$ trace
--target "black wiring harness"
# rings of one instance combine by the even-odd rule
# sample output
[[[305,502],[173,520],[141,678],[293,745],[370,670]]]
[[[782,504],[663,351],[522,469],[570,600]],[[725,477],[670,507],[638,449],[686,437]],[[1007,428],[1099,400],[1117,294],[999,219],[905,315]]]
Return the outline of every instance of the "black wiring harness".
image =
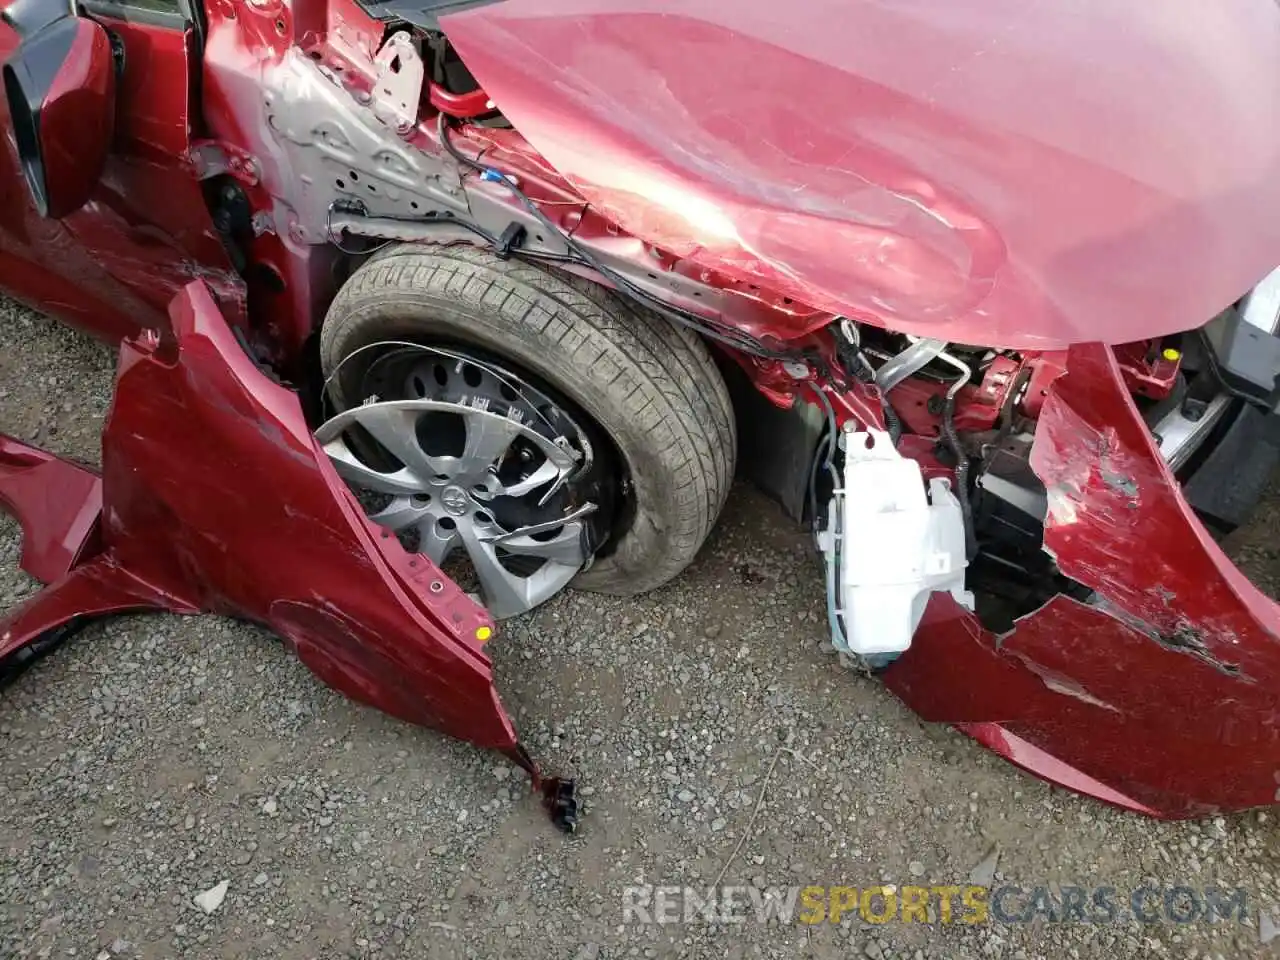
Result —
[[[457,162],[478,172],[483,180],[503,185],[540,224],[563,243],[570,252],[569,256],[549,255],[563,262],[575,262],[591,268],[634,301],[674,322],[724,345],[749,355],[767,359],[801,362],[814,367],[830,384],[840,382],[825,359],[815,350],[787,349],[752,336],[728,324],[671,306],[602,262],[597,256],[554,223],[520,187],[500,171],[462,153],[452,141],[448,116],[441,112],[438,123],[438,134],[441,145]],[[476,229],[479,233],[497,245],[496,238]],[[525,251],[513,251],[523,257],[532,255]],[[543,254],[531,254],[538,259],[547,259]]]

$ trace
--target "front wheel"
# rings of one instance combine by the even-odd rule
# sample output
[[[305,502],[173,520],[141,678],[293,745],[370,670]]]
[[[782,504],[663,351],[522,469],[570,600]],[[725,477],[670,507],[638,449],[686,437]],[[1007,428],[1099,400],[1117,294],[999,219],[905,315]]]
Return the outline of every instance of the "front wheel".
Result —
[[[408,537],[409,544],[439,564],[464,553],[474,569],[482,597],[494,617],[518,616],[552,596],[567,584],[615,595],[634,595],[664,584],[690,563],[717,518],[728,490],[736,454],[736,434],[727,390],[701,339],[591,283],[462,245],[437,248],[402,245],[372,258],[353,274],[332,302],[321,333],[320,354],[336,416],[317,432],[340,474],[366,494],[374,520]]]

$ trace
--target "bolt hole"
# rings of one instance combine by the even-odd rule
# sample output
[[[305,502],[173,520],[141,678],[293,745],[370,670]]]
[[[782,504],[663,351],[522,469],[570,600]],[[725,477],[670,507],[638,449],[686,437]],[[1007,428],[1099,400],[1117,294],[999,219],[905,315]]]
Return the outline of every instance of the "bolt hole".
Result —
[[[411,495],[411,503],[416,506],[425,506],[430,504],[432,497],[428,494],[419,493]]]
[[[491,515],[483,511],[478,511],[473,515],[476,521],[483,524],[493,524],[493,519]]]
[[[414,210],[419,210],[419,204],[415,201],[410,201],[410,208]]]
[[[657,278],[656,274],[652,273],[647,273],[646,275],[649,279],[656,280]]]
[[[358,182],[360,178],[358,172],[354,171],[349,171],[349,175],[350,179],[354,182]]]
[[[699,291],[694,291],[693,294],[694,297],[701,297],[702,295],[703,294]]]
[[[443,583],[440,581],[433,581],[429,588],[432,593],[439,593],[443,591],[444,587]]]
[[[368,184],[367,189],[371,192],[376,193],[377,191],[375,184]]]
[[[784,297],[781,302],[785,305],[791,305],[793,302],[792,298],[788,297]]]
[[[481,372],[477,367],[467,364],[462,371],[464,383],[473,388],[479,387],[482,382],[482,376]]]
[[[340,189],[345,189],[346,183],[340,178],[335,180],[336,186]]]
[[[416,559],[410,559],[409,564],[410,568],[417,568],[418,563]]]
[[[426,397],[426,385],[422,378],[415,375],[412,379],[412,386],[414,391],[419,398]]]
[[[401,61],[398,55],[393,58],[389,64],[391,72],[399,74],[401,68]]]
[[[314,61],[322,61],[322,54],[318,51],[313,50],[308,53],[307,56]]]
[[[277,19],[275,22],[275,28],[277,33],[282,36],[286,34],[287,25],[283,19]]]
[[[536,242],[540,243],[544,242],[544,237],[540,234],[536,234],[535,237]]]
[[[456,522],[450,517],[442,517],[437,521],[440,528],[445,531],[450,532],[454,531],[456,528]]]

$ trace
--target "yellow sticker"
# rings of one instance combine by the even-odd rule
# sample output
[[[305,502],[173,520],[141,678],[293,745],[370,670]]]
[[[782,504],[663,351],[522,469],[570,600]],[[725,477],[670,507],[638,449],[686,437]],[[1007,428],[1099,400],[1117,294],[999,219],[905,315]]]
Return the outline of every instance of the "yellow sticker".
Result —
[[[482,626],[477,628],[475,634],[477,640],[482,643],[488,640],[492,635],[492,629],[487,626]]]
[[[1171,348],[1167,348],[1163,351],[1162,355],[1164,359],[1171,362],[1179,360],[1182,354],[1177,349]]]

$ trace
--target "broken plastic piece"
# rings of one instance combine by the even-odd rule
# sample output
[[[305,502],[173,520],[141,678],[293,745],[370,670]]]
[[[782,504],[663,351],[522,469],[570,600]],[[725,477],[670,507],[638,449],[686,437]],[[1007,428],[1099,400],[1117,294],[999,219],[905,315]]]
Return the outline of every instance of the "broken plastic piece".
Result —
[[[843,488],[834,491],[829,529],[819,537],[835,590],[836,613],[844,619],[844,637],[835,629],[832,643],[842,651],[870,659],[907,650],[933,591],[949,592],[962,606],[973,609],[973,596],[963,588],[966,559],[964,522],[960,506],[946,479],[934,478],[926,491],[919,464],[900,455],[886,432],[872,430],[842,434],[845,457]]]
[[[552,777],[542,779],[543,800],[553,824],[564,833],[576,833],[578,807],[576,797],[575,780]]]
[[[504,260],[510,257],[514,248],[522,247],[526,232],[525,226],[513,220],[503,231],[499,238],[494,252]]]
[[[532,791],[539,794],[553,824],[564,833],[576,833],[578,809],[576,797],[576,785],[573,779],[544,776],[536,763],[523,745],[518,743],[502,751],[507,758],[529,774]]]

